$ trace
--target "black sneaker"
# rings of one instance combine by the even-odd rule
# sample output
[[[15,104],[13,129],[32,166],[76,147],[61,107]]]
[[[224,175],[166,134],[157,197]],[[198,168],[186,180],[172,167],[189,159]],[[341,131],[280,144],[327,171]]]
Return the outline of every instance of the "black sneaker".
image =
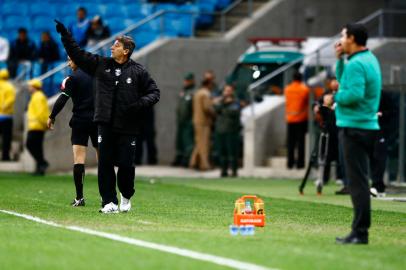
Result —
[[[336,195],[348,195],[350,194],[348,188],[349,187],[344,186],[343,188],[335,192]]]
[[[84,198],[80,198],[82,199],[74,199],[72,203],[71,202],[71,206],[75,207],[84,206],[85,206],[85,202]]]
[[[337,237],[336,239],[336,243],[339,244],[368,244],[368,236],[362,237],[352,234],[349,235],[344,237]]]

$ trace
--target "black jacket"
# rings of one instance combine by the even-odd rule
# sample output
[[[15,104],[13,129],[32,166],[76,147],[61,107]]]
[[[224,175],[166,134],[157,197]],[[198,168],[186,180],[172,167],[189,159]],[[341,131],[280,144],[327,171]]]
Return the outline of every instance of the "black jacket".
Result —
[[[61,39],[68,55],[79,68],[94,78],[95,100],[95,108],[94,121],[97,123],[111,125],[115,132],[126,134],[137,134],[143,121],[143,109],[150,107],[159,101],[160,96],[160,92],[155,82],[143,66],[130,59],[125,64],[118,64],[115,60],[110,57],[104,57],[86,52],[80,48],[69,33],[61,36]]]
[[[63,80],[61,87],[61,94],[56,101],[51,112],[50,117],[51,119],[55,119],[56,117],[63,108],[70,97],[73,103],[72,117],[69,123],[70,127],[88,127],[95,124],[93,123],[94,109],[94,96],[93,92],[92,79],[90,76],[79,69],[72,72],[72,74]]]

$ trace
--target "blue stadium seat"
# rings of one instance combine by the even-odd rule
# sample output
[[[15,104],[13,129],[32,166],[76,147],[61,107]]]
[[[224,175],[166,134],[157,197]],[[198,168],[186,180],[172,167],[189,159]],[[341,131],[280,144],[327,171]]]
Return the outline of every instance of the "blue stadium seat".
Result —
[[[132,35],[135,41],[137,50],[138,49],[141,48],[145,46],[159,38],[159,36],[157,33],[141,31],[142,32],[138,32]]]
[[[31,16],[35,16],[42,15],[46,16],[53,17],[56,15],[56,11],[55,6],[50,3],[46,2],[38,2],[30,4],[30,7],[29,12]]]
[[[193,36],[194,24],[190,17],[180,17],[180,18],[169,21],[165,26],[166,26],[165,33],[167,33],[167,28],[169,28],[169,33],[176,33],[177,36],[184,37],[188,37]]]
[[[234,0],[217,0],[216,7],[217,10],[222,10],[230,5],[233,1]]]
[[[51,28],[54,28],[54,24],[52,18],[49,16],[44,16],[40,15],[42,16],[37,16],[33,19],[32,24],[33,27],[31,27],[37,31],[51,30]]]
[[[160,18],[156,18],[156,19],[150,21],[144,24],[137,29],[139,31],[151,32],[155,33],[159,33],[161,29],[161,20]]]
[[[12,15],[19,16],[26,16],[28,13],[28,5],[26,4],[15,3],[8,2],[10,3],[6,3],[2,4],[0,11],[0,12],[2,15],[3,16],[8,16]]]
[[[146,4],[135,3],[131,4],[127,4],[125,7],[127,8],[128,16],[130,19],[134,16],[138,17],[145,16],[143,17],[153,14],[153,6],[150,4]]]
[[[27,28],[31,26],[31,22],[29,18],[27,17],[23,17],[16,15],[9,15],[4,18],[3,25],[3,29],[11,30],[16,32],[19,27],[23,27]]]
[[[112,33],[113,34],[118,32],[124,30],[125,26],[123,17],[112,17],[105,20],[106,23],[109,27]]]
[[[127,17],[127,8],[126,8],[123,6],[118,5],[114,3],[111,3],[104,5],[104,11],[102,12],[101,13],[102,16],[106,18],[111,17]]]
[[[197,19],[197,26],[200,27],[205,27],[210,26],[213,22],[213,15],[207,14],[201,14]],[[198,5],[201,12],[213,13],[215,10],[215,6],[213,3],[209,2],[199,2],[199,4]]]

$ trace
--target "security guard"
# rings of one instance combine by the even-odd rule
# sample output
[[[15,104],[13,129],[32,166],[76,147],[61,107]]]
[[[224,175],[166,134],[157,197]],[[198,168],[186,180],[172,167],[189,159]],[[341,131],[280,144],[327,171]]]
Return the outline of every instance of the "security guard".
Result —
[[[14,105],[16,96],[16,92],[14,86],[8,81],[9,73],[7,69],[2,69],[0,72],[0,135],[1,133],[3,138],[2,143],[2,161],[10,161],[10,150],[12,138],[13,121]]]
[[[176,112],[177,127],[176,138],[176,154],[174,162],[171,164],[174,166],[180,166],[187,167],[189,163],[190,157],[193,150],[194,144],[194,135],[192,117],[193,112],[192,105],[193,96],[195,89],[195,79],[193,73],[187,73],[184,78],[184,83],[183,90],[179,93],[178,106]]]
[[[215,113],[211,96],[210,87],[209,89],[210,83],[208,80],[203,80],[201,88],[196,92],[193,98],[193,119],[195,142],[194,148],[191,157],[189,164],[189,168],[194,168],[198,167],[201,171],[208,170],[212,167],[209,162],[211,131],[213,122],[215,117]]]
[[[221,177],[227,177],[229,165],[231,166],[233,178],[237,176],[239,148],[239,134],[241,126],[240,123],[240,104],[234,95],[234,87],[230,85],[225,85],[222,96],[216,103],[215,107],[217,118],[216,117],[215,127],[218,145],[218,150],[220,158],[221,170]]]
[[[160,97],[160,92],[155,82],[144,67],[129,58],[135,48],[135,43],[130,36],[118,36],[111,48],[111,57],[104,57],[86,52],[80,48],[62,23],[56,21],[56,31],[61,34],[61,39],[67,53],[74,63],[82,70],[94,78],[95,100],[95,109],[94,120],[98,126],[98,142],[99,154],[98,175],[99,191],[102,198],[102,213],[117,213],[119,209],[116,188],[116,181],[121,194],[120,212],[128,212],[131,207],[130,199],[134,193],[136,135],[138,134],[144,118],[143,113],[144,109],[152,106],[158,102]],[[114,169],[114,165],[118,167],[117,175]]]
[[[26,146],[30,153],[36,161],[36,169],[33,175],[44,175],[47,168],[50,164],[44,159],[43,148],[43,143],[45,131],[47,130],[47,121],[49,114],[49,110],[48,106],[47,99],[42,90],[42,82],[37,79],[33,79],[28,82],[29,90],[31,97],[28,106],[27,114],[28,124],[28,132],[27,137]]]
[[[94,98],[92,81],[91,77],[79,69],[75,63],[68,57],[68,66],[73,70],[72,74],[63,80],[61,88],[61,93],[55,103],[47,123],[48,128],[53,130],[56,117],[63,108],[68,100],[72,97],[73,107],[72,111],[73,115],[68,125],[72,128],[71,141],[73,149],[73,157],[74,161],[73,172],[74,182],[76,190],[76,197],[71,204],[72,206],[76,207],[85,205],[85,201],[83,195],[83,183],[85,175],[85,170],[86,150],[89,138],[90,138],[93,146],[97,152],[97,125],[93,122],[94,108]]]

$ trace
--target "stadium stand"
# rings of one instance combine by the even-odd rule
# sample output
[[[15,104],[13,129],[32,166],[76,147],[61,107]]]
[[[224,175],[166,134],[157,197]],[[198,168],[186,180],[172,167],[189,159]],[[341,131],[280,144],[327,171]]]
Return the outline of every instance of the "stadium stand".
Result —
[[[69,1],[57,0],[22,0],[18,2],[10,0],[2,0],[0,4],[0,15],[2,19],[0,25],[0,36],[11,41],[15,40],[18,28],[23,27],[27,28],[30,39],[38,45],[42,31],[49,31],[60,47],[60,54],[64,60],[66,56],[53,25],[53,19],[57,18],[68,25],[76,20],[76,12],[78,7],[83,7],[87,9],[87,15],[89,19],[96,15],[100,15],[114,34],[155,13],[165,11],[165,15],[149,22],[135,32],[138,50],[162,36],[171,37],[190,37],[194,35],[195,28],[206,28],[213,24],[214,20],[213,14],[209,14],[225,8],[233,2],[233,0],[222,0],[166,1],[162,4],[160,1],[128,0],[107,1],[101,0],[73,0]],[[33,63],[34,75],[40,75],[36,63]],[[55,91],[47,90],[47,95],[53,95]],[[196,15],[199,11],[205,14]]]

